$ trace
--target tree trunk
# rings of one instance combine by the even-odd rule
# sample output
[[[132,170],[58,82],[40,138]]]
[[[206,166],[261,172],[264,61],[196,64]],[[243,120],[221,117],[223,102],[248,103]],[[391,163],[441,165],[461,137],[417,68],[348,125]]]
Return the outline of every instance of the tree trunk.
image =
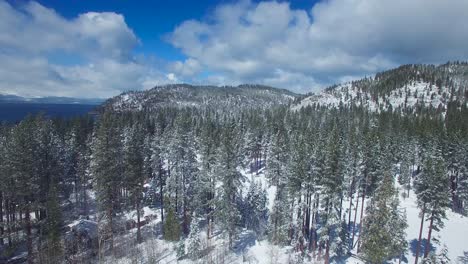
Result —
[[[349,203],[348,216],[348,231],[351,231],[351,222],[352,206],[352,201],[353,197],[351,196],[353,196],[351,192],[349,199]]]
[[[315,243],[316,240],[315,235],[315,230],[314,226],[315,222],[315,212],[312,212],[311,226],[310,233],[310,239],[309,248],[312,252],[313,258],[315,258],[315,252],[316,248]],[[315,200],[314,202],[314,208],[315,206]]]
[[[315,211],[317,210],[319,206],[319,202],[320,196],[321,195],[317,194],[317,198],[316,203],[314,207],[314,218],[315,224],[317,224],[319,220],[319,214]],[[315,257],[315,253],[317,246],[317,231],[315,227],[313,229],[313,237],[314,235],[313,244],[313,253]]]
[[[86,184],[83,188],[82,186],[83,198],[83,213],[85,217],[86,215],[86,219],[88,219],[88,207],[87,196],[86,189],[87,191]]]
[[[411,183],[411,178],[410,178],[408,183],[407,190],[407,197],[408,199],[410,195]]]
[[[424,257],[425,259],[428,256],[430,249],[431,236],[433,227],[433,213],[431,216],[430,223],[429,227],[428,236],[426,243]]]
[[[32,230],[30,216],[30,206],[28,203],[26,206],[25,224],[26,240],[28,256],[28,264],[33,264],[34,262],[33,254],[32,237]]]
[[[187,200],[188,195],[185,187],[185,175],[183,178],[184,187],[183,188],[183,227],[183,231],[185,235],[188,235],[189,231],[189,219],[187,205],[188,201]]]
[[[3,194],[0,190],[0,246],[3,246],[4,244],[4,240],[3,238],[4,232],[3,221],[4,223],[3,210],[4,203],[3,200]]]
[[[341,195],[340,199],[340,203],[339,216],[341,222],[342,216],[343,202],[343,197],[344,199],[343,195]]]
[[[137,242],[138,244],[142,242],[140,226],[140,200],[138,196],[138,194],[136,198],[136,202],[137,220]]]
[[[274,225],[273,240],[274,244],[277,244],[278,242],[278,216],[276,215],[274,219]],[[277,200],[280,200],[280,191],[278,187],[276,191],[276,195],[275,199]]]
[[[329,243],[330,245],[329,240],[327,240],[326,244],[326,248],[324,262],[325,264],[329,264],[329,250],[330,248]]]
[[[364,189],[361,201],[360,221],[359,224],[359,233],[357,239],[357,250],[358,254],[360,250],[360,238],[362,231],[362,224],[364,210],[365,194],[366,193],[365,189]]]
[[[6,220],[7,225],[8,241],[8,246],[11,247],[12,247],[11,227],[11,205],[8,199],[6,201]]]
[[[364,205],[366,193],[367,187],[367,168],[364,172],[365,176],[364,179],[364,187],[362,193],[361,209],[360,216],[359,228],[359,232],[357,240],[357,253],[359,253],[360,249],[360,238],[362,231],[362,222],[364,210]]]
[[[162,168],[162,164],[159,165],[159,170],[158,175],[159,173],[160,191],[160,196],[161,210],[160,208],[161,214],[161,221],[162,225],[161,232],[164,238],[164,227],[163,229],[164,223],[164,201],[163,184],[162,174],[163,174]]]
[[[306,238],[310,243],[310,216],[311,204],[312,200],[309,189],[308,188],[307,195],[306,205],[305,212],[305,218],[304,229],[304,233],[306,237]]]
[[[419,255],[421,243],[423,227],[424,222],[425,208],[425,204],[423,207],[421,220],[419,236],[417,245],[416,249],[415,264],[419,263],[418,262]]]
[[[452,203],[453,211],[455,212],[459,212],[457,204],[458,197],[457,196],[457,187],[458,177],[458,173],[456,174],[451,176],[451,185]]]
[[[293,226],[294,213],[291,213],[289,229],[289,241],[292,241],[294,233]],[[291,208],[294,208],[295,203],[295,199],[292,200]]]
[[[79,189],[81,188],[78,188],[79,182],[76,171],[74,173],[74,188],[75,204],[75,210],[79,210],[80,206],[79,200]]]
[[[356,231],[356,223],[358,211],[359,201],[359,193],[358,191],[356,198],[356,204],[354,212],[354,218],[352,232],[351,244],[351,248],[354,248],[354,239]]]
[[[112,204],[111,204],[108,210],[109,226],[109,234],[110,246],[110,250],[113,256],[114,243],[113,242],[113,217]]]

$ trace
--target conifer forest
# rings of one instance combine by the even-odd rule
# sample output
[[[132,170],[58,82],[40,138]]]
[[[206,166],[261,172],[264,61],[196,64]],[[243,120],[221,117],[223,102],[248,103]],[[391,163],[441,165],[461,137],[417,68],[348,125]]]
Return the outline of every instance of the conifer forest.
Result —
[[[146,91],[127,92],[103,102],[93,113],[72,118],[52,118],[43,114],[31,115],[18,122],[3,123],[0,127],[0,263],[322,263],[468,263],[468,243],[458,243],[465,253],[452,253],[445,231],[447,221],[460,221],[460,233],[450,234],[465,241],[468,209],[468,65],[460,61],[441,65],[407,65],[356,81],[332,86],[317,94],[299,95],[289,91],[258,85],[228,87],[177,85],[159,86]]]

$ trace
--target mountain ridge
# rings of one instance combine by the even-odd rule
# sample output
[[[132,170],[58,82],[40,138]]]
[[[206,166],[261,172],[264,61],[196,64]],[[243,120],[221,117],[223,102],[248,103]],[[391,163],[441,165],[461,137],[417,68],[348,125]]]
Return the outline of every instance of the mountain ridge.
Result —
[[[434,108],[444,112],[448,103],[454,101],[462,103],[467,102],[468,96],[468,63],[464,62],[450,62],[448,63],[439,65],[425,64],[409,64],[378,73],[373,77],[368,77],[358,80],[330,86],[316,94],[310,93],[294,104],[292,108],[296,110],[309,106],[341,107],[362,106],[372,111],[382,111],[398,109],[413,112],[418,108],[423,107]]]
[[[255,84],[245,84],[237,86],[225,86],[176,84],[160,85],[148,90],[125,92],[117,96],[110,98],[101,106],[105,109],[110,109],[118,112],[147,110],[152,111],[167,106],[179,107],[214,108],[232,110],[243,108],[271,107],[277,105],[290,105],[292,110],[298,110],[307,106],[316,107],[328,107],[332,108],[360,106],[371,111],[394,111],[413,112],[423,108],[431,108],[444,113],[447,108],[447,104],[454,101],[462,104],[468,102],[468,62],[449,62],[441,65],[425,64],[408,64],[375,74],[374,76],[330,86],[317,93],[309,93],[305,95],[297,94],[286,89],[276,88],[268,86]]]
[[[22,103],[29,104],[27,103],[44,104],[76,104],[97,105],[102,104],[106,99],[92,98],[85,98],[63,97],[54,96],[40,97],[24,97],[16,95],[8,94],[0,94],[0,103]]]
[[[236,86],[214,86],[208,85],[204,86],[185,84],[168,84],[155,87],[151,89],[143,91],[132,91],[123,93],[106,101],[103,106],[104,109],[110,109],[118,112],[146,110],[152,111],[164,106],[183,107],[210,108],[218,108],[234,110],[246,107],[255,108],[289,104],[300,95],[285,89],[281,89],[262,85],[251,85],[247,84]]]

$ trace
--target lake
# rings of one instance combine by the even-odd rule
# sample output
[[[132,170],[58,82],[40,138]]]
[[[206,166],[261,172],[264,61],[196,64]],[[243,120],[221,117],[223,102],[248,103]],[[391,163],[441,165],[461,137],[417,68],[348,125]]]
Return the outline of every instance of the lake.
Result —
[[[74,104],[51,104],[29,103],[0,103],[0,121],[13,122],[19,121],[25,117],[29,114],[36,114],[42,112],[49,117],[56,117],[69,118],[78,116],[86,114],[93,110],[98,105]]]

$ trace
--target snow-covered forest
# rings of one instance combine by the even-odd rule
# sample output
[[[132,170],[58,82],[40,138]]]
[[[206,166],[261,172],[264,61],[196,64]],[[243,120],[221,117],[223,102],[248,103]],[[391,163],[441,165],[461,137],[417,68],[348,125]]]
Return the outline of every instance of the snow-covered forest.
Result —
[[[50,119],[41,115],[31,116],[15,124],[1,124],[0,132],[0,263],[15,263],[224,263],[468,263],[468,117],[466,75],[466,64],[449,64],[445,66],[408,66],[356,82],[330,88],[314,99],[271,88],[246,86],[231,91],[224,87],[214,97],[213,88],[161,87],[145,92],[123,94],[106,102],[97,116],[85,116],[72,119]],[[345,102],[330,103],[329,96],[340,95]],[[200,92],[188,96],[186,89]],[[372,103],[357,103],[363,98]],[[394,104],[396,98],[401,98],[401,104]],[[423,96],[431,99],[426,105]]]

